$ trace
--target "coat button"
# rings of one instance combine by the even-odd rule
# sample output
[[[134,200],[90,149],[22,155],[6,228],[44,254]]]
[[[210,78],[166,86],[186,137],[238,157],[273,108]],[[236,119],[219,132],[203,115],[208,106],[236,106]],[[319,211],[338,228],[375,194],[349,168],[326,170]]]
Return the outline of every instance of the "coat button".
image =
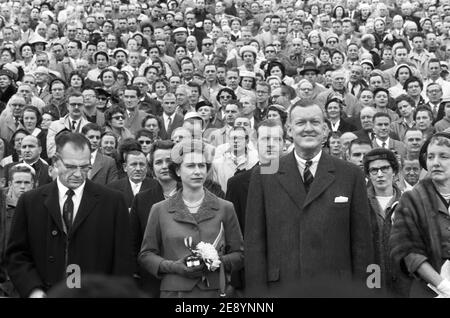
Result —
[[[55,257],[53,256],[49,256],[48,260],[50,261],[48,262],[54,263],[55,261]]]
[[[57,236],[58,232],[57,230],[53,230],[51,233],[52,236]]]

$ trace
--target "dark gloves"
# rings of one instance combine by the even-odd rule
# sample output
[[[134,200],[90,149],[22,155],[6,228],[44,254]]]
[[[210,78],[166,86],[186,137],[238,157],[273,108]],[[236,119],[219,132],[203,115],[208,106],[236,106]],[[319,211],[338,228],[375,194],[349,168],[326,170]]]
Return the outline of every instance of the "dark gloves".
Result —
[[[187,257],[184,258],[176,261],[165,260],[160,263],[159,270],[160,273],[165,274],[169,273],[172,274],[177,274],[189,278],[198,278],[202,277],[205,265],[202,261],[201,265],[193,267],[186,267],[185,261]]]

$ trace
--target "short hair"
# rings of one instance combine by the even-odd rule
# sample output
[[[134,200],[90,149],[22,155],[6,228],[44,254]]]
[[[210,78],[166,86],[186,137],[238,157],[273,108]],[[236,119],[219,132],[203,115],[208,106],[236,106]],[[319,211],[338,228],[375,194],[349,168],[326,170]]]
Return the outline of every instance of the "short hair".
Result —
[[[274,119],[266,119],[262,121],[257,125],[256,133],[258,137],[259,135],[259,129],[262,127],[268,127],[270,128],[275,127],[279,127],[281,130],[282,134],[281,135],[283,139],[283,135],[284,131],[283,128],[279,123],[279,122]]]
[[[235,93],[231,88],[225,87],[221,89],[217,92],[216,99],[219,103],[220,101],[220,95],[224,92],[230,93],[229,94],[233,97],[230,99],[235,100],[238,98],[237,97]]]
[[[297,102],[295,104],[290,107],[289,112],[288,120],[291,121],[292,119],[292,113],[295,108],[299,107],[303,108],[315,106],[319,108],[321,111],[323,118],[324,124],[326,117],[324,111],[322,107],[315,103],[310,103],[304,104]]]
[[[84,135],[86,135],[89,131],[94,130],[92,131],[97,131],[101,133],[101,127],[95,123],[88,123],[82,128],[81,133]]]
[[[432,121],[434,120],[434,116],[432,111],[429,107],[425,106],[421,106],[417,107],[413,117],[415,121],[416,120],[417,114],[420,112],[424,112],[424,111],[428,113],[431,120]]]
[[[117,148],[118,144],[118,138],[115,133],[114,133],[110,131],[107,131],[103,132],[101,136],[101,139],[102,141],[104,137],[110,136],[114,138],[115,140],[115,148]]]
[[[191,82],[193,81],[190,82],[186,85],[191,88],[196,88],[199,94],[200,97],[202,94],[202,90],[201,85],[195,82]],[[214,65],[213,63],[212,65]]]
[[[439,65],[439,67],[441,67],[440,62],[440,60],[436,58],[430,58],[428,61],[427,66],[428,66],[432,63],[438,63]]]
[[[409,95],[405,94],[400,94],[395,100],[395,104],[398,108],[398,104],[402,101],[405,101],[409,103],[412,107],[415,107],[415,103],[413,99]]]
[[[142,150],[139,150],[135,149],[123,153],[123,163],[126,164],[128,159],[129,155],[133,155],[137,156],[142,155],[145,157],[145,155]]]
[[[135,137],[136,140],[141,137],[147,137],[151,139],[153,141],[155,138],[154,134],[150,131],[144,128],[137,130],[136,132]]]
[[[153,170],[154,154],[157,150],[170,150],[174,147],[175,143],[170,140],[156,140],[152,145],[149,154],[149,164],[151,168]]]
[[[167,80],[163,79],[156,79],[152,84],[152,89],[154,92],[156,88],[156,84],[158,83],[162,83],[166,88],[166,90],[169,90],[169,82],[168,84]],[[134,79],[140,76],[137,76],[133,78],[132,82],[134,83]]]
[[[67,101],[70,101],[68,100],[72,97],[82,97],[84,98],[82,94],[81,93],[81,92],[73,90],[74,91],[70,91],[67,97]]]
[[[161,129],[162,125],[162,124],[159,118],[156,116],[152,114],[147,114],[145,118],[142,120],[141,125],[142,128],[146,128],[145,127],[146,122],[150,119],[155,119],[158,125],[158,128]]]
[[[107,68],[103,70],[102,70],[98,77],[98,79],[103,80],[103,77],[105,73],[110,72],[113,74],[114,80],[117,80],[117,75],[116,71],[112,70],[114,69]]]
[[[87,147],[91,153],[91,146],[89,141],[83,134],[79,133],[73,133],[68,131],[64,131],[56,136],[55,138],[56,150],[56,154],[60,154],[65,145],[69,143],[73,145],[76,149],[83,150]]]
[[[387,160],[389,163],[395,174],[397,174],[399,170],[399,163],[394,153],[390,150],[383,148],[376,148],[374,149],[373,149],[364,156],[363,160],[364,170],[367,176],[368,174],[369,176],[369,168],[370,162],[372,162],[376,160]]]
[[[389,122],[393,121],[392,120],[388,113],[380,112],[378,112],[374,114],[374,115],[372,120],[374,123],[377,118],[381,118],[385,117],[389,119]]]
[[[422,32],[417,32],[413,33],[410,37],[411,41],[415,40],[414,39],[414,38],[419,37],[425,40],[426,37],[425,36]]]
[[[17,164],[12,166],[9,170],[8,176],[8,180],[13,181],[14,174],[19,173],[28,173],[31,175],[33,183],[35,181],[35,177],[36,173],[35,169],[33,168],[29,165],[25,163],[19,163]]]
[[[81,41],[80,41],[76,39],[73,39],[68,42],[72,42],[76,43],[78,49],[80,50],[82,49],[82,45]]]
[[[369,139],[361,138],[356,138],[351,141],[348,147],[348,151],[351,156],[352,151],[351,150],[354,145],[358,145],[362,146],[363,145],[367,145],[371,147],[369,148],[373,148],[371,141]]]
[[[119,156],[118,160],[120,164],[121,164],[125,163],[126,157],[126,153],[128,153],[132,151],[138,151],[142,152],[142,149],[140,143],[134,138],[125,138],[121,143],[118,148],[118,152]]]
[[[34,106],[27,106],[25,107],[24,107],[20,121],[22,124],[23,125],[24,125],[23,121],[23,117],[25,112],[31,112],[35,113],[37,121],[36,126],[37,127],[41,124],[42,120],[42,116],[38,108]]]
[[[52,89],[54,84],[58,83],[63,84],[65,90],[66,88],[67,90],[67,84],[63,79],[59,78],[54,78],[56,79],[51,80],[49,84],[49,87],[51,91]]]
[[[192,139],[194,140],[190,140],[182,141],[174,146],[172,152],[172,161],[169,167],[169,172],[172,178],[178,182],[182,179],[176,174],[176,170],[179,168],[182,163],[182,159],[185,154],[191,153],[199,151],[205,155],[206,160],[207,172],[209,172],[214,153],[214,147],[205,143],[201,140]]]
[[[256,88],[258,85],[261,86],[266,87],[268,89],[268,93],[271,94],[271,87],[267,82],[263,81],[261,82],[257,82],[256,84]]]
[[[383,74],[382,74],[378,72],[374,72],[374,71],[370,73],[369,76],[369,81],[370,83],[371,78],[375,77],[379,77],[377,76],[381,77],[382,82],[384,83],[385,81]]]
[[[139,88],[137,86],[131,85],[129,85],[125,87],[124,90],[124,91],[127,90],[134,90],[136,92],[137,96],[137,97],[141,97],[141,93]]]
[[[409,84],[414,82],[418,82],[421,89],[422,91],[423,89],[423,83],[418,77],[414,76],[410,76],[405,82],[403,86],[403,88],[406,92]]]
[[[125,110],[121,107],[117,105],[110,108],[104,113],[105,120],[108,124],[112,119],[112,116],[115,114],[119,113],[123,115],[125,115]]]

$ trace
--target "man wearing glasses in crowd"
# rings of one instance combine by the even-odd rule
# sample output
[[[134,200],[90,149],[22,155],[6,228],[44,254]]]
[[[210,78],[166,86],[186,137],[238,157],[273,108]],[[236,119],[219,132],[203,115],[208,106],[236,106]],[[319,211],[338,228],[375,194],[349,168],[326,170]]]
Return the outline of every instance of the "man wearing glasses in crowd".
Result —
[[[49,158],[52,158],[54,156],[56,149],[55,141],[55,137],[60,131],[66,130],[72,132],[81,132],[82,128],[89,122],[83,115],[84,105],[84,99],[83,95],[79,92],[74,91],[67,97],[68,103],[68,109],[69,113],[65,116],[57,120],[53,121],[50,125],[48,130],[47,141],[47,153]]]
[[[95,273],[110,276],[114,275],[131,277],[133,269],[131,254],[131,239],[128,212],[124,199],[117,192],[95,184],[86,178],[91,166],[91,153],[89,141],[80,133],[63,132],[56,137],[56,153],[53,164],[57,171],[57,180],[47,185],[23,194],[17,205],[6,255],[8,262],[8,272],[21,297],[46,297],[46,292],[53,286],[74,274],[80,279],[84,275]],[[44,250],[41,246],[48,246]]]

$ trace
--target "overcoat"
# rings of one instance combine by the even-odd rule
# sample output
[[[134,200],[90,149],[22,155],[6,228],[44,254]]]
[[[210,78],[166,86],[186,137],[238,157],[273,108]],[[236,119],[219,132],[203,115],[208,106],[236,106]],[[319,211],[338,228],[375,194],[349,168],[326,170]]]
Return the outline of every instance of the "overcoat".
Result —
[[[81,274],[100,274],[132,277],[133,267],[130,228],[128,210],[122,197],[118,192],[86,180],[81,202],[69,234],[66,233],[59,204],[58,186],[56,181],[25,193],[19,199],[14,216],[6,255],[8,262],[7,269],[13,283],[22,297],[28,297],[31,291],[36,288],[47,291],[53,286],[67,277],[66,266],[74,263],[79,266]]]
[[[364,178],[359,168],[352,164],[333,157],[323,151],[310,190],[306,193],[296,160],[293,152],[280,159],[278,171],[273,174],[261,174],[258,166],[253,173],[250,182],[247,204],[245,227],[245,256],[246,288],[249,295],[268,296],[275,292],[275,296],[293,286],[302,290],[302,282],[314,283],[323,278],[331,287],[344,285],[334,284],[338,281],[351,284],[365,278],[367,266],[373,262],[373,248],[369,208]],[[296,296],[292,291],[284,296]]]

